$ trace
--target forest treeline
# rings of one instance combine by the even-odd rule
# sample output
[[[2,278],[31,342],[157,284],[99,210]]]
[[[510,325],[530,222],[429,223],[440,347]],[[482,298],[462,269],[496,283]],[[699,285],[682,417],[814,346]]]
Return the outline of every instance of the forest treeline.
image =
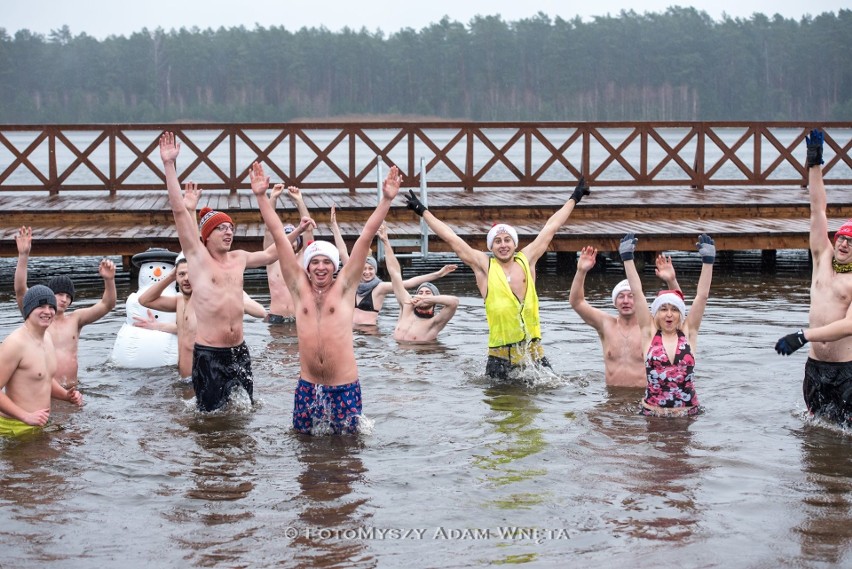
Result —
[[[672,7],[662,13],[625,12],[588,21],[553,19],[543,14],[508,23],[499,16],[479,16],[464,24],[446,18],[418,31],[410,28],[391,33],[313,28],[289,31],[284,27],[155,30],[98,40],[83,33],[74,36],[66,26],[45,36],[22,30],[11,35],[0,27],[0,123],[54,123],[207,121],[226,122],[284,122],[297,118],[321,118],[362,115],[411,115],[463,120],[581,121],[734,120],[852,120],[852,9],[794,20],[757,14],[748,19],[726,17],[718,21],[692,8]]]

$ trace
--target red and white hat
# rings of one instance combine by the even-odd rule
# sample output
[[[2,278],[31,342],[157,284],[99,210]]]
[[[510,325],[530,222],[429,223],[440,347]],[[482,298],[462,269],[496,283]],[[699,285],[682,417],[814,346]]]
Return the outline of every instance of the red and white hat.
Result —
[[[667,304],[671,305],[679,310],[681,317],[681,323],[686,318],[687,312],[682,292],[678,290],[661,290],[651,305],[650,310],[653,318],[655,317],[660,308]]]
[[[210,235],[216,227],[223,223],[230,223],[231,225],[235,225],[231,217],[223,212],[213,210],[208,207],[204,207],[199,213],[200,218],[199,227],[202,242],[206,244],[206,242]]]

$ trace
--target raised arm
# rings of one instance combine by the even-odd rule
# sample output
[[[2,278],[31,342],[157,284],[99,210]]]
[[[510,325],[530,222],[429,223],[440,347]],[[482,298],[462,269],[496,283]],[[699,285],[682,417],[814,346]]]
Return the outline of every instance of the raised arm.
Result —
[[[670,256],[659,254],[656,258],[655,275],[666,283],[665,289],[682,291],[682,290],[677,280],[676,273]]]
[[[160,136],[159,145],[161,158],[163,162],[169,201],[175,221],[178,237],[184,254],[188,259],[199,254],[204,248],[198,237],[198,230],[197,225],[193,217],[187,209],[184,200],[176,170],[176,161],[180,151],[180,145],[172,132],[165,132]]]
[[[827,205],[827,199],[822,172],[823,133],[814,128],[805,138],[807,149],[806,165],[808,169],[810,205],[810,248],[813,255],[813,261],[816,266],[824,262],[830,262],[833,257],[833,248],[828,235],[828,226],[826,209]]]
[[[387,228],[383,223],[378,232],[379,239],[383,242],[385,249],[385,261],[387,270],[391,279],[392,288],[400,307],[399,315],[402,316],[403,312],[403,305],[410,302],[411,296],[403,283],[400,263],[396,257],[387,234]]]
[[[404,286],[409,289],[418,287],[426,282],[437,280],[456,270],[458,265],[453,264],[443,265],[443,267],[437,271],[423,275],[412,277],[402,282]]]
[[[306,274],[301,269],[292,246],[288,240],[281,221],[274,209],[266,193],[269,182],[269,177],[265,175],[261,164],[256,162],[251,165],[250,174],[251,188],[256,197],[261,214],[274,242],[272,246],[278,250],[278,260],[285,283],[294,299],[299,299],[301,295],[299,276]]]
[[[348,248],[342,237],[336,218],[336,205],[332,205],[330,212],[330,223],[335,245],[340,255],[341,265],[345,265],[349,258]]]
[[[310,218],[311,216],[309,211],[305,203],[300,189],[296,186],[288,186],[287,190],[290,197],[296,206],[300,218]],[[313,240],[313,230],[312,228],[304,232],[304,242],[307,243]]]
[[[28,289],[27,282],[28,261],[32,242],[32,228],[27,226],[22,226],[15,237],[18,254],[17,263],[14,278],[14,288],[17,304],[20,311],[23,307],[23,299]]]
[[[115,308],[117,297],[115,281],[116,266],[110,259],[101,259],[99,266],[99,274],[102,278],[104,282],[104,292],[102,298],[95,304],[89,307],[76,310],[73,313],[78,320],[78,326],[82,327],[98,320]]]
[[[640,276],[635,266],[634,258],[635,246],[638,240],[633,233],[628,233],[622,239],[619,246],[619,253],[624,265],[625,271],[634,299],[634,308],[638,323],[642,331],[643,337],[649,336],[652,329],[653,319],[646,299],[642,287]]]
[[[429,227],[438,237],[447,242],[462,261],[477,273],[477,279],[487,276],[489,260],[486,253],[473,249],[448,226],[429,211],[415,195],[413,190],[409,190],[409,194],[404,196],[406,206],[424,219]]]
[[[577,263],[577,268],[571,286],[569,294],[569,302],[571,306],[584,322],[592,326],[601,336],[604,332],[604,325],[605,321],[608,316],[605,312],[590,305],[585,298],[584,285],[587,274],[596,264],[597,249],[590,246],[585,246],[581,251]]]
[[[692,344],[696,343],[697,336],[709,296],[716,250],[714,242],[712,238],[705,234],[701,234],[698,239],[697,247],[702,259],[702,267],[698,283],[696,294],[691,305],[686,319],[686,323],[691,337],[688,339]]]
[[[260,251],[250,252],[246,253],[246,268],[253,268],[268,265],[275,262],[279,259],[279,250],[275,244],[269,244],[265,234],[263,245],[264,249]],[[260,194],[254,190],[260,191],[262,186],[264,202],[269,205],[276,218],[278,217],[272,201],[265,195],[269,185],[269,177],[264,175],[262,167],[258,162],[254,162],[250,173],[250,177],[252,185],[252,190],[258,198],[258,203]],[[273,186],[273,194],[276,198],[281,192],[281,188],[276,195],[276,189],[279,185]],[[252,176],[256,166],[259,168],[260,176]],[[279,218],[277,224],[283,228]],[[267,222],[267,232],[270,228]]]
[[[176,312],[177,308],[177,296],[173,295],[162,296],[168,287],[176,281],[177,268],[173,268],[163,279],[152,284],[141,292],[138,296],[138,301],[142,306],[147,308],[165,312]]]
[[[550,217],[535,240],[522,249],[532,267],[537,261],[546,251],[556,233],[567,221],[576,206],[584,196],[590,193],[589,187],[586,183],[584,177],[581,177],[571,196],[562,207]]]
[[[349,289],[356,285],[360,279],[372,241],[384,220],[389,210],[394,198],[398,195],[400,186],[402,182],[402,176],[396,166],[392,166],[389,171],[382,187],[382,196],[377,206],[365,224],[361,234],[353,246],[349,261],[338,274],[338,279],[342,278],[343,288]]]

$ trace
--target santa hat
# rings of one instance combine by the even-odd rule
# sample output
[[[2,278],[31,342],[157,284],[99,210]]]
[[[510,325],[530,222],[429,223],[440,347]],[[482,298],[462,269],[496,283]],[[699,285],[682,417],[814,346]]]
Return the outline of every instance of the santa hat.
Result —
[[[652,316],[655,317],[660,308],[667,304],[674,306],[680,313],[682,322],[686,318],[687,312],[682,292],[678,290],[661,290],[653,302],[650,309]]]
[[[199,228],[201,235],[202,242],[206,244],[206,242],[210,235],[216,227],[223,223],[230,223],[231,225],[235,225],[231,217],[223,212],[213,210],[209,207],[205,207],[199,213],[200,219]]]
[[[497,234],[502,233],[508,234],[513,240],[516,248],[518,244],[518,233],[512,226],[504,223],[497,223],[499,224],[494,224],[487,234],[487,248],[490,250]]]

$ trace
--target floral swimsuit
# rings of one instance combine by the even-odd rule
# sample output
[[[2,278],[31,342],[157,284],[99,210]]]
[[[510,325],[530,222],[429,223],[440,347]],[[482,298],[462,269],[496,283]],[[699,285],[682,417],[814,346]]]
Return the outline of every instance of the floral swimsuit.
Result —
[[[648,350],[645,361],[647,384],[644,400],[648,405],[665,408],[690,407],[689,414],[699,411],[699,404],[693,381],[693,370],[695,362],[688,341],[681,330],[677,330],[678,339],[674,362],[670,362],[664,346],[661,331],[657,331]],[[651,410],[643,408],[648,414],[652,414]]]

